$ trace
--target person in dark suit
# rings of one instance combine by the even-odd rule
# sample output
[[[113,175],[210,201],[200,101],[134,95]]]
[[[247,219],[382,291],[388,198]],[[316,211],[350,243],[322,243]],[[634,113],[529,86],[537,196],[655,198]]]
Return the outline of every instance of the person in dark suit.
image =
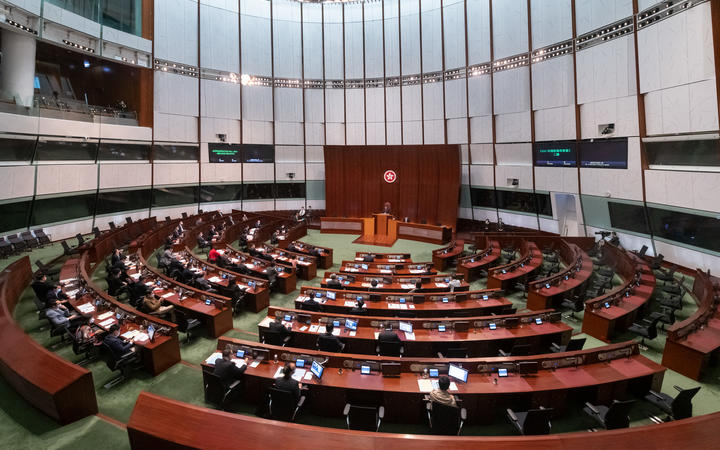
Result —
[[[321,304],[315,300],[315,299],[314,295],[310,295],[309,299],[305,300],[302,304],[302,308],[301,309],[308,311],[313,311],[317,312],[321,310]]]
[[[46,300],[49,292],[53,289],[53,285],[47,281],[47,275],[40,273],[31,284],[31,288],[32,288],[37,298],[42,301]]]
[[[378,341],[383,342],[401,342],[400,338],[393,330],[391,324],[388,324],[385,329],[378,335]]]
[[[51,307],[58,301],[62,302],[68,300],[68,296],[63,292],[61,287],[59,284],[55,284],[52,289],[47,292],[45,300],[47,307]]]
[[[151,289],[145,284],[146,280],[142,275],[137,280],[132,283],[128,285],[129,300],[132,305],[138,305],[145,296],[151,292]]]
[[[112,268],[106,279],[108,286],[108,293],[113,296],[118,296],[127,290],[128,284],[122,276],[122,272],[116,268]]]
[[[134,344],[120,337],[120,330],[119,325],[115,324],[110,327],[109,333],[105,337],[103,341],[111,350],[115,358],[119,358],[130,351],[135,351]]]
[[[236,312],[244,308],[245,290],[237,284],[237,278],[229,278],[228,281],[228,286],[226,289],[227,296],[231,298],[233,309]]]
[[[274,384],[276,388],[286,391],[290,392],[294,395],[296,399],[300,399],[300,389],[302,389],[302,386],[299,382],[292,378],[292,374],[294,373],[295,369],[295,364],[291,362],[285,365],[282,371],[282,376],[276,379]]]
[[[370,253],[367,253],[363,258],[363,262],[374,262],[375,257],[374,254]]]
[[[385,202],[383,207],[383,211],[381,211],[385,214],[390,214],[391,212],[391,203],[389,202]]]
[[[330,277],[329,281],[327,283],[327,287],[331,289],[341,289],[344,287],[343,286],[341,281],[337,279],[337,275],[333,273]]]
[[[364,305],[365,305],[364,301],[362,299],[358,299],[356,303],[356,306],[351,309],[350,314],[355,315],[364,315],[366,312]]]
[[[277,280],[278,274],[274,263],[272,263],[267,267],[266,271],[266,275],[270,285],[273,286]]]
[[[185,268],[179,260],[174,258],[170,260],[167,269],[167,275],[173,278],[176,278],[181,274]]]
[[[300,250],[293,244],[295,243],[291,243],[287,246],[286,250],[290,252],[297,252]]]
[[[118,263],[122,263],[123,258],[122,254],[122,250],[118,248],[116,248],[111,256],[111,266],[115,267]]]
[[[235,381],[241,379],[247,368],[248,358],[243,359],[244,363],[240,368],[232,361],[233,351],[227,346],[222,352],[222,358],[216,359],[213,373],[219,377],[223,385],[226,389]]]
[[[333,335],[334,326],[331,321],[326,324],[326,332],[318,336],[317,347],[320,347],[320,343],[323,342],[324,346],[323,348],[333,348],[340,349],[344,346],[342,342],[338,336]]]
[[[286,327],[282,324],[281,318],[276,316],[275,320],[271,322],[268,326],[269,330],[272,331],[276,332],[280,332],[283,337],[283,338],[291,333],[291,331]]]
[[[419,293],[423,292],[422,286],[422,282],[423,281],[419,280],[415,283],[415,287],[409,291],[407,292],[410,293]]]

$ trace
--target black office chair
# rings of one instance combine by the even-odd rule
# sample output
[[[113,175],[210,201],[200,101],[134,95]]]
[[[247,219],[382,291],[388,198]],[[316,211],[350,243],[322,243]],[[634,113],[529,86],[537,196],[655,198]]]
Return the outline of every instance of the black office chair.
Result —
[[[629,411],[636,400],[628,400],[624,401],[614,400],[609,407],[602,405],[596,405],[586,402],[586,406],[582,411],[590,418],[608,430],[614,429],[629,428]]]
[[[660,254],[659,254],[651,260],[649,264],[650,268],[653,270],[658,270],[661,268],[662,262],[664,259],[664,255]]]
[[[596,272],[603,277],[612,279],[613,278],[615,273],[614,272],[612,268],[604,266],[598,267],[598,268]]]
[[[402,357],[404,353],[404,346],[402,342],[395,342],[379,341],[376,347],[376,354],[379,356],[383,356]]]
[[[668,271],[662,270],[657,270],[655,274],[656,279],[664,282],[665,283],[674,283],[675,279],[674,275],[678,267],[674,265]]]
[[[39,241],[34,237],[30,231],[25,231],[20,233],[20,238],[24,241],[26,246],[29,248],[36,248],[40,246]]]
[[[78,252],[77,248],[71,248],[64,239],[62,242],[61,240],[61,244],[65,256],[69,256],[74,254]]]
[[[18,235],[10,235],[8,236],[7,237],[8,241],[12,244],[16,252],[19,253],[22,251],[29,251],[30,249],[22,238]]]
[[[280,346],[285,346],[289,343],[291,339],[291,335],[281,331],[271,330],[267,329],[262,331],[260,336],[261,342],[266,344]]]
[[[671,308],[675,310],[682,310],[683,306],[682,296],[678,295],[661,295],[658,299],[658,303],[663,307],[667,307]]]
[[[426,409],[429,426],[433,434],[442,435],[460,435],[465,421],[467,420],[467,409],[456,406],[452,406],[439,403],[432,401],[426,401]]]
[[[99,227],[95,226],[97,227],[93,227],[92,232],[95,238],[99,238],[101,236],[101,232],[99,228]]]
[[[528,356],[530,353],[531,346],[526,344],[514,344],[509,352],[506,352],[500,348],[497,355],[501,357],[518,356]]]
[[[468,349],[459,347],[451,347],[442,352],[437,352],[439,358],[468,358]]]
[[[32,231],[34,235],[38,240],[41,246],[43,246],[51,243],[50,237],[45,233],[43,229],[36,229]]]
[[[269,418],[276,420],[289,421],[294,421],[303,405],[306,399],[306,395],[302,395],[297,400],[293,393],[273,387],[270,387],[267,392],[267,409]]]
[[[664,326],[666,325],[664,324],[671,325],[676,321],[675,310],[670,307],[661,306],[661,310],[650,313],[650,319],[659,319],[659,323],[661,323],[661,331],[665,331]]]
[[[576,321],[579,320],[575,315],[575,314],[583,311],[585,306],[585,300],[582,295],[576,294],[569,298],[564,298],[560,306],[571,312],[563,317]]]
[[[9,257],[10,256],[14,253],[14,249],[12,245],[9,241],[7,241],[5,237],[1,237],[3,238],[0,238],[0,257],[5,258]]]
[[[225,411],[232,400],[239,391],[242,384],[242,380],[235,380],[228,386],[225,385],[217,375],[211,372],[204,372],[204,386],[205,402],[218,406]]]
[[[680,285],[675,281],[672,282],[668,283],[667,283],[662,286],[661,290],[665,293],[673,295],[679,295],[682,293],[682,289]]]
[[[575,339],[571,339],[567,345],[561,345],[554,343],[552,343],[550,348],[551,352],[555,353],[582,350],[586,341],[586,338],[579,338]]]
[[[72,346],[73,353],[78,356],[83,355],[84,358],[74,363],[82,366],[98,360],[100,356],[99,346],[95,345],[94,341],[90,340],[82,342],[78,340],[75,334],[67,330],[67,333]]]
[[[141,360],[140,353],[136,351],[130,351],[122,355],[115,355],[110,347],[105,343],[103,343],[103,347],[108,355],[107,357],[106,364],[109,369],[114,372],[119,371],[120,375],[112,379],[103,386],[107,389],[110,389],[115,386],[126,380],[133,371],[139,369],[141,365]]]
[[[198,234],[197,239],[197,245],[201,252],[206,251],[210,251],[208,250],[212,247],[212,243],[206,240],[201,236],[203,235]]]
[[[345,343],[339,342],[335,339],[333,339],[329,336],[319,335],[316,345],[317,349],[321,351],[328,352],[341,353],[345,347]]]
[[[68,324],[60,325],[56,325],[51,322],[50,325],[50,337],[55,337],[60,336],[60,343],[56,342],[50,346],[54,347],[58,344],[64,344],[66,340],[66,336],[68,335],[69,329],[68,331],[69,326]]]
[[[376,407],[352,405],[348,402],[344,408],[343,413],[348,429],[364,431],[379,431],[379,428],[384,417],[384,407],[382,406]]]
[[[644,396],[646,400],[665,412],[674,420],[678,420],[692,417],[692,399],[700,389],[700,386],[689,389],[683,389],[676,385],[673,387],[680,393],[674,398],[668,395],[650,390],[648,395]]]
[[[39,320],[46,319],[46,314],[45,314],[47,307],[45,303],[40,299],[39,299],[37,295],[33,295],[33,301],[35,305],[38,314],[38,318]],[[43,327],[41,327],[42,331]]]
[[[202,325],[201,321],[195,318],[188,318],[184,312],[176,309],[175,312],[176,323],[178,326],[178,331],[186,333],[186,342],[190,342],[191,338],[191,331],[196,328]]]
[[[77,233],[75,237],[76,237],[77,241],[77,247],[81,247],[85,242],[85,240],[82,234],[81,233]]]
[[[516,412],[509,408],[507,410],[507,416],[511,423],[521,435],[540,435],[549,434],[551,427],[550,419],[554,411],[554,408],[543,408],[542,406],[538,409],[532,409],[525,412]]]
[[[55,278],[60,272],[60,268],[53,269],[53,268],[47,265],[46,265],[39,260],[38,259],[35,263],[38,268],[38,270],[49,278]]]
[[[643,319],[639,322],[633,323],[627,330],[642,337],[639,347],[645,350],[649,349],[645,343],[645,339],[652,340],[657,337],[657,324],[661,318],[655,318],[653,319]]]

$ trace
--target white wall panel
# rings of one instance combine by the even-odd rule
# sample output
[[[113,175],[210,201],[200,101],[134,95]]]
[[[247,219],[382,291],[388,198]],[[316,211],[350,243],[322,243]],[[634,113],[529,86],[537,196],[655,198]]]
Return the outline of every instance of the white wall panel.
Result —
[[[532,0],[531,3],[532,41],[533,49],[537,49],[572,38],[572,0]]]
[[[32,196],[34,191],[35,173],[35,166],[7,166],[5,167],[0,167],[0,177],[3,181],[3,188],[0,192],[0,200]]]
[[[324,112],[324,90],[318,89],[305,89],[305,114],[306,122],[324,122],[325,113]]]
[[[273,123],[269,121],[253,121],[248,119],[242,120],[242,131],[243,143],[269,144],[273,144]]]
[[[535,141],[560,140],[574,140],[576,136],[575,106],[566,106],[563,107],[539,110],[534,112]]]
[[[515,69],[507,70],[499,72],[493,74],[493,89],[495,114],[517,113],[530,110],[530,102],[529,67],[522,67]]]
[[[343,67],[344,63],[343,38],[343,4],[327,3],[323,4],[324,12],[324,45],[325,79],[343,79],[344,75]]]
[[[468,46],[468,65],[490,62],[490,23],[489,0],[475,0],[473,1],[467,1],[467,24]]]
[[[473,164],[486,164],[490,165],[494,164],[494,157],[493,144],[471,144],[470,147],[471,159]]]
[[[464,8],[465,2],[462,0],[448,0],[443,2],[443,27],[444,39],[445,61],[445,68],[450,69],[465,66],[465,15]]]
[[[417,0],[400,0],[400,33],[401,37],[400,41],[402,61],[401,62],[402,72],[404,75],[411,74],[416,74],[421,71],[420,62],[420,23],[419,6]]]
[[[306,3],[302,3],[303,19],[303,51],[305,79],[323,79],[323,52],[322,29],[322,4]]]
[[[656,252],[664,255],[666,260],[670,261],[683,266],[691,268],[699,268],[705,270],[717,271],[717,267],[720,267],[720,257],[686,248],[670,244],[656,240],[655,245]]]
[[[36,194],[40,195],[93,190],[97,188],[97,165],[93,164],[78,165],[41,165],[37,167],[37,179]]]
[[[275,144],[295,144],[299,145],[303,144],[303,124],[299,122],[281,122],[275,121]]]
[[[304,146],[300,145],[276,145],[275,158],[275,162],[285,162],[302,163],[304,160]]]
[[[175,115],[198,116],[198,79],[190,77],[163,72],[156,71],[154,74],[154,110],[158,112]]]
[[[530,111],[525,112],[497,115],[495,119],[496,129],[496,143],[507,142],[530,142],[531,136]]]
[[[241,5],[241,22],[240,26],[241,38],[241,64],[242,72],[254,75],[272,76],[271,46],[272,42],[270,16],[270,2],[263,0],[242,0]]]
[[[538,63],[532,64],[532,78],[533,108],[536,110],[570,105],[574,104],[574,88],[573,55],[567,55],[560,57],[551,59]]]
[[[365,16],[364,25],[365,69],[367,78],[378,78],[383,76],[383,37],[382,2],[374,2],[370,3],[363,3]]]
[[[243,164],[243,181],[246,182],[274,180],[274,163],[249,163],[247,164]]]
[[[399,36],[399,0],[384,0],[384,22],[385,44],[385,64],[386,76],[398,76],[400,73],[400,59]]]
[[[237,73],[239,72],[239,42],[238,15],[237,11],[230,11],[212,6],[200,5],[200,62],[202,67]]]
[[[196,0],[156,0],[154,4],[154,57],[193,66],[198,66],[198,5]]]
[[[275,88],[275,94],[274,98],[275,104],[275,121],[292,122],[303,122],[303,94],[302,89],[288,88]]]
[[[242,169],[241,164],[211,163],[203,163],[201,169],[202,184],[209,184],[233,182],[238,183],[242,183]]]
[[[273,121],[273,103],[272,88],[263,86],[242,86],[242,111],[244,119],[252,121]]]
[[[504,0],[499,2],[495,1],[492,6],[493,34],[494,58],[498,59],[528,51],[528,21],[527,0]]]
[[[498,216],[502,219],[504,224],[510,225],[532,229],[538,229],[538,223],[537,216],[531,215],[532,216],[511,213],[499,211]]]
[[[156,112],[154,115],[154,139],[158,141],[183,142],[198,142],[198,119],[194,117],[166,114]]]
[[[201,82],[201,115],[207,117],[211,117],[233,119],[241,119],[241,110],[240,95],[241,85],[218,81],[202,79]]]
[[[441,18],[441,0],[422,0],[421,5],[421,24],[422,46],[422,72],[425,73],[433,72],[442,70],[442,46],[443,42]]]
[[[199,183],[199,176],[198,165],[195,163],[166,163],[162,164],[154,164],[153,167],[154,175],[153,184],[157,186],[178,184],[195,183]]]
[[[581,137],[584,139],[601,137],[599,126],[603,124],[615,123],[615,136],[638,136],[639,132],[638,124],[637,103],[637,98],[634,96],[588,103],[580,106],[581,126]]]
[[[594,0],[576,0],[576,26],[578,35],[583,34],[632,15],[632,0],[606,0],[602,1]]]
[[[356,3],[347,3],[345,6],[345,25],[344,29],[345,33],[345,77],[348,79],[362,79],[364,75],[364,67],[363,54],[364,50],[363,39],[363,24],[362,20],[363,16],[362,11],[363,7],[363,3],[360,2]]]
[[[234,119],[210,118],[205,117],[201,117],[200,121],[201,125],[201,142],[221,142],[218,136],[220,134],[224,134],[226,138],[226,142],[235,143],[239,143],[241,140],[241,121]]]
[[[99,167],[99,189],[109,189],[125,187],[151,186],[152,182],[152,164],[101,164]]]
[[[306,174],[307,180],[324,180],[325,178],[324,164],[308,163],[306,166]]]
[[[621,198],[642,201],[642,182],[640,158],[640,143],[638,138],[628,138],[628,169],[609,169],[581,168],[581,190],[584,195],[592,195],[604,197]]]
[[[535,167],[534,171],[535,181],[535,189],[553,192],[559,192],[578,193],[578,175],[577,168],[551,167]]]
[[[341,123],[345,121],[345,115],[344,110],[345,106],[344,97],[345,93],[344,89],[325,89],[325,100],[326,122]]]
[[[532,144],[528,143],[520,143],[516,144],[496,144],[495,148],[495,152],[497,160],[497,165],[525,165],[532,166]]]
[[[720,212],[720,174],[708,172],[690,172],[655,170],[646,170],[645,175],[647,202],[700,210]]]
[[[273,10],[273,48],[274,72],[276,77],[299,79],[302,75],[302,48],[300,14],[301,3],[289,0],[273,0],[272,4]]]

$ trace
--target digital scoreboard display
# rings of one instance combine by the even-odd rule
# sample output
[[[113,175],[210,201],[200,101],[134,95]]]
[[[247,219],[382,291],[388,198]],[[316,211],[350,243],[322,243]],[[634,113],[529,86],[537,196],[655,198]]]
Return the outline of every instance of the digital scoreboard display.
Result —
[[[617,139],[598,139],[590,141],[581,141],[579,149],[580,163],[581,167],[590,168],[602,168],[627,169],[628,149],[628,143],[627,138],[619,138]]]
[[[242,145],[225,144],[209,143],[208,152],[209,150],[209,163],[238,163],[242,162]]]
[[[552,141],[550,142],[537,142],[533,144],[534,161],[536,166],[555,167],[577,167],[577,150],[575,141]]]

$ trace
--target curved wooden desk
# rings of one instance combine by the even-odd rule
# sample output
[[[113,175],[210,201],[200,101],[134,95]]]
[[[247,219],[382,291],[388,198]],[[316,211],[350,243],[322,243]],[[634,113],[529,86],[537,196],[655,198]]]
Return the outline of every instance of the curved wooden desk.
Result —
[[[633,254],[606,243],[603,247],[603,258],[607,260],[610,265],[614,266],[616,271],[624,280],[623,284],[603,295],[586,301],[582,331],[608,343],[613,336],[626,330],[644,310],[648,303],[655,288],[655,277],[652,271],[645,261]]]
[[[380,262],[371,262],[351,261],[343,260],[339,271],[348,273],[359,274],[380,275],[412,276],[427,275],[432,276],[437,275],[437,271],[433,267],[433,263],[425,262],[400,263]]]
[[[593,272],[593,262],[587,254],[576,245],[560,240],[557,250],[561,259],[566,264],[566,268],[553,275],[528,283],[528,290],[527,307],[532,310],[558,307],[564,298],[570,297],[574,294],[583,294],[587,283]]]
[[[314,256],[318,258],[318,267],[325,269],[330,269],[333,265],[333,249],[331,248],[312,245],[299,241],[293,241],[286,245],[281,245],[281,247],[291,251],[308,255]]]
[[[488,269],[496,264],[501,255],[501,249],[498,241],[489,239],[477,253],[464,257],[458,259],[457,268],[457,272],[463,274],[464,278],[467,282],[471,282],[481,277],[481,271]]]
[[[35,407],[61,424],[66,424],[98,412],[92,373],[83,367],[71,363],[42,347],[16,325],[12,314],[22,293],[29,285],[32,278],[32,274],[29,257],[25,256],[8,266],[0,275],[0,343],[0,374],[23,398]]]
[[[461,255],[464,250],[464,241],[460,240],[453,241],[448,246],[438,249],[432,251],[432,258],[435,269],[442,272],[447,269],[451,261]]]
[[[695,274],[692,295],[698,304],[698,308],[695,313],[683,321],[675,323],[667,329],[667,338],[663,355],[662,364],[667,367],[695,380],[700,379],[709,363],[714,352],[720,348],[720,320],[717,316],[720,305],[720,279],[711,276],[701,270],[697,269]]]
[[[281,248],[265,244],[255,245],[255,248],[262,248],[265,253],[272,257],[277,264],[284,267],[294,267],[297,273],[297,277],[306,280],[313,280],[317,275],[317,257],[288,251]]]
[[[326,272],[325,278],[321,280],[321,287],[326,287],[330,277],[335,274],[339,281],[343,282],[343,287],[348,290],[382,292],[407,292],[416,289],[416,284],[419,280],[422,284],[421,293],[434,292],[444,292],[450,289],[449,283],[453,278],[449,275],[416,275],[412,276],[402,275],[396,275],[359,273],[348,273]],[[469,284],[465,281],[461,281],[459,286],[454,289],[459,292],[469,290]],[[373,289],[372,285],[372,280],[376,280],[378,283]]]
[[[294,320],[288,323],[291,328],[293,346],[312,349],[316,347],[317,339],[327,320],[339,320],[343,325],[347,317],[358,321],[357,330],[354,334],[343,326],[339,327],[340,331],[339,337],[346,343],[346,353],[376,354],[377,336],[386,322],[394,324],[393,328],[403,343],[405,350],[404,355],[410,357],[427,357],[452,347],[462,347],[467,349],[468,354],[475,357],[496,356],[499,350],[509,351],[515,343],[529,345],[530,355],[545,352],[553,343],[565,345],[569,340],[572,332],[571,327],[561,322],[545,321],[541,324],[523,323],[523,318],[528,321],[535,316],[531,314],[473,317],[463,319],[412,319],[328,314],[281,308],[270,306],[268,310],[268,316],[258,324],[258,333],[263,336],[270,322],[278,316],[292,315],[295,320],[300,314],[310,319],[302,322]],[[440,323],[453,324],[464,321],[466,331],[456,332],[452,330],[441,332],[431,326],[425,327],[426,323]],[[399,320],[413,325],[413,334],[409,335],[397,329]],[[490,324],[495,324],[496,329],[490,329]]]
[[[539,269],[543,261],[542,253],[534,242],[523,240],[520,247],[521,251],[520,258],[507,264],[493,267],[493,269],[489,271],[487,283],[488,288],[493,288],[508,289],[514,282],[521,282],[525,283],[529,277]]]
[[[419,318],[424,317],[441,317],[445,316],[464,317],[476,315],[507,314],[512,310],[512,302],[501,296],[499,290],[481,290],[477,291],[425,293],[413,294],[402,294],[397,292],[383,293],[329,289],[319,289],[315,287],[303,286],[300,294],[295,301],[296,308],[300,309],[304,299],[312,294],[318,302],[322,303],[322,311],[336,313],[349,313],[354,306],[358,297],[362,298],[365,303],[367,314],[377,316],[395,316],[400,315],[404,312]],[[422,296],[424,301],[417,304],[413,302],[413,296]],[[335,293],[335,299],[327,298],[327,292]],[[317,293],[322,294],[318,299]]]

